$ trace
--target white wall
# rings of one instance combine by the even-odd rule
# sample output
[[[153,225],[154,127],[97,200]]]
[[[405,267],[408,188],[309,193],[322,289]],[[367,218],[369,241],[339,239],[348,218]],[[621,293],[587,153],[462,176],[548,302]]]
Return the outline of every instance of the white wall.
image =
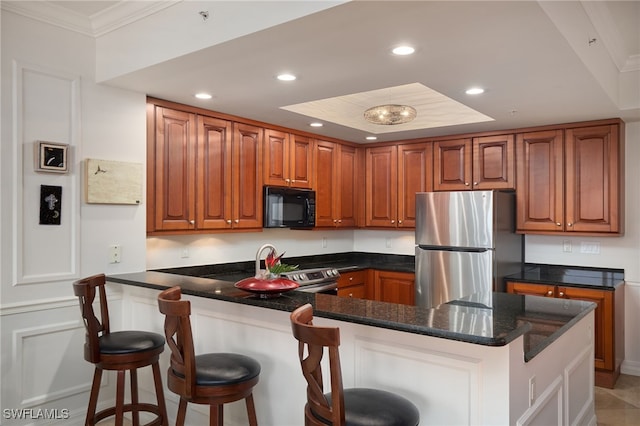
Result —
[[[146,154],[146,95],[95,85],[95,39],[3,11],[1,17],[1,115],[2,119],[0,213],[0,347],[1,351],[0,392],[0,424],[33,424],[32,420],[17,420],[5,417],[4,409],[41,408],[67,410],[72,422],[62,419],[65,424],[81,424],[85,412],[93,367],[83,359],[84,328],[71,284],[77,278],[100,272],[109,274],[141,270],[146,266],[145,206],[88,205],[83,202],[83,159],[93,158],[144,163]],[[69,144],[71,165],[68,174],[35,173],[33,145],[37,139]],[[62,219],[60,225],[39,225],[39,185],[62,185]],[[115,243],[122,245],[123,262],[112,266],[107,259],[107,247]],[[118,298],[114,296],[110,301],[114,329],[121,328]],[[114,396],[112,385],[102,390]]]

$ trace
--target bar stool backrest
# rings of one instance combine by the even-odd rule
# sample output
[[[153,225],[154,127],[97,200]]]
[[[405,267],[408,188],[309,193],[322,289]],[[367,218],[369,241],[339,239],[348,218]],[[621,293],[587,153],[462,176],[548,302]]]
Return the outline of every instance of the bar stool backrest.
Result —
[[[94,364],[100,362],[100,352],[99,337],[110,333],[109,316],[105,287],[106,279],[104,274],[97,274],[77,281],[73,283],[74,294],[79,298],[80,308],[86,331],[86,337],[84,349],[85,360]],[[96,294],[96,289],[99,295],[100,319],[95,314],[93,306]]]

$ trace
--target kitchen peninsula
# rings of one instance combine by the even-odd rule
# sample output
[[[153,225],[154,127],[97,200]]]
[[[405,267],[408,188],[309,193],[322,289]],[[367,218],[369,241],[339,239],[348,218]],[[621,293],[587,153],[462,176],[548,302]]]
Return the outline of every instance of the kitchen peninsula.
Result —
[[[160,290],[179,284],[192,305],[192,319],[197,352],[228,351],[245,353],[259,360],[264,371],[254,394],[260,425],[295,426],[301,424],[305,395],[305,385],[297,357],[297,345],[290,332],[289,313],[305,302],[314,305],[316,324],[340,327],[342,368],[345,386],[374,387],[396,392],[410,399],[419,407],[423,424],[595,424],[593,393],[593,341],[594,303],[493,293],[493,308],[479,307],[466,300],[457,300],[430,310],[413,306],[292,291],[275,298],[264,299],[235,288],[233,282],[152,271],[108,276],[111,290],[122,293],[124,316],[137,328],[162,331],[162,319],[157,310],[156,298]],[[227,418],[235,424],[244,423],[243,406],[230,404]],[[533,324],[544,322],[547,327],[531,334]],[[193,408],[188,415],[196,425],[199,412]]]

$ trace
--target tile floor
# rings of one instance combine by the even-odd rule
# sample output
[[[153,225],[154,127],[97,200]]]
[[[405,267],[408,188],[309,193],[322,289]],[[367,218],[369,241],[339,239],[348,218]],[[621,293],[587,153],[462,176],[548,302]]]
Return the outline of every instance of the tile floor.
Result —
[[[625,375],[621,375],[618,380],[614,389],[609,389],[596,387],[594,393],[597,422],[597,426],[615,426],[640,425],[640,376]]]

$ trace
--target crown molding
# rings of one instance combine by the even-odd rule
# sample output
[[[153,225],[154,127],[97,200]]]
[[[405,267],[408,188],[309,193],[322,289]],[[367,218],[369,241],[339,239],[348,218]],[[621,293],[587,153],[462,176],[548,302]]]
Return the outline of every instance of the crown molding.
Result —
[[[582,5],[613,61],[620,72],[640,71],[640,55],[634,52],[630,52],[605,2],[595,1],[581,1]]]
[[[72,31],[96,38],[155,13],[182,1],[183,0],[162,0],[160,1],[119,1],[112,6],[90,16],[83,15],[74,11],[47,1],[0,1],[1,9]]]

